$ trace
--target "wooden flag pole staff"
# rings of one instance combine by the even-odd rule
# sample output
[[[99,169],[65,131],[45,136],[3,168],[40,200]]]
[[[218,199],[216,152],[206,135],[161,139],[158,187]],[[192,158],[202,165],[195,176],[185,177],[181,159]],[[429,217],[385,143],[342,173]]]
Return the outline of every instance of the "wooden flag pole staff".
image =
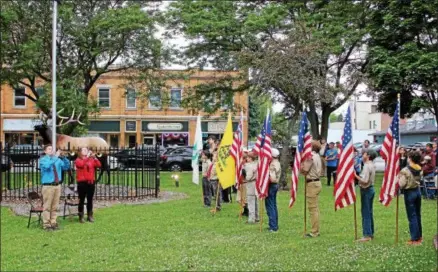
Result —
[[[306,183],[307,177],[305,174],[304,179],[304,233],[303,235],[305,236],[307,232],[307,196],[306,198],[307,190],[307,185]]]
[[[395,243],[397,246],[398,242],[398,237],[399,231],[398,232],[399,223],[398,225],[399,221],[398,219],[399,217],[399,194],[397,191],[396,202],[396,223],[395,232],[396,230],[395,237]]]
[[[262,232],[263,222],[263,209],[264,199],[262,199],[264,198],[260,199],[260,232]]]
[[[356,207],[357,197],[355,202],[354,200],[354,226],[355,240],[358,240],[357,222],[357,216]]]

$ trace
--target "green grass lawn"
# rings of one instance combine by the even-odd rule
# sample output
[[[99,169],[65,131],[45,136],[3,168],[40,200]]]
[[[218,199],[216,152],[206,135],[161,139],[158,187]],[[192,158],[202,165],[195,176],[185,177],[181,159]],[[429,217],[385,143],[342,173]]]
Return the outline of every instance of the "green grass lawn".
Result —
[[[133,206],[123,205],[96,210],[96,223],[80,224],[76,221],[60,220],[62,230],[48,233],[36,228],[26,229],[27,218],[15,216],[6,208],[1,209],[1,271],[50,270],[102,271],[113,270],[119,271],[126,270],[216,270],[299,270],[342,271],[361,270],[365,271],[386,270],[432,271],[437,270],[437,256],[432,244],[432,237],[437,231],[437,202],[424,200],[422,209],[424,245],[410,248],[404,244],[409,238],[408,227],[403,199],[400,199],[400,245],[394,245],[395,229],[395,201],[387,208],[378,203],[378,191],[376,195],[374,209],[376,235],[374,240],[366,244],[354,243],[353,207],[334,212],[333,187],[323,186],[320,200],[321,218],[321,237],[311,239],[303,238],[303,188],[301,184],[297,202],[292,209],[288,209],[289,192],[279,192],[278,199],[280,228],[279,233],[259,232],[259,225],[249,225],[238,221],[239,206],[235,203],[224,205],[222,211],[213,217],[201,203],[201,188],[191,183],[191,173],[182,174],[179,188],[174,187],[169,173],[162,173],[161,189],[187,193],[188,199],[157,204]],[[358,228],[361,235],[360,203],[358,209]],[[267,215],[263,220],[267,228]],[[380,174],[376,180],[382,180]],[[376,190],[381,187],[377,183]]]

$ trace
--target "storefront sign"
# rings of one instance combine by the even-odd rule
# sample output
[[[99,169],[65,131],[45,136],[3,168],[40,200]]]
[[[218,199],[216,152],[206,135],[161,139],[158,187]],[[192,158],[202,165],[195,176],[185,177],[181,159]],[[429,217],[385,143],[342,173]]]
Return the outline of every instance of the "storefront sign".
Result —
[[[90,121],[89,130],[91,132],[120,132],[120,121]]]
[[[42,123],[40,121],[36,119],[4,119],[3,124],[3,130],[6,131],[34,131],[34,126]]]
[[[136,132],[136,121],[126,121],[125,131],[128,132]]]
[[[227,123],[226,121],[219,121],[213,122],[215,121],[211,121],[207,122],[202,122],[201,126],[203,132],[212,133],[223,134],[225,130]],[[237,129],[238,124],[237,122],[233,122],[233,131]]]
[[[168,132],[177,131],[188,131],[188,122],[153,122],[143,121],[142,126],[142,130],[145,131]]]

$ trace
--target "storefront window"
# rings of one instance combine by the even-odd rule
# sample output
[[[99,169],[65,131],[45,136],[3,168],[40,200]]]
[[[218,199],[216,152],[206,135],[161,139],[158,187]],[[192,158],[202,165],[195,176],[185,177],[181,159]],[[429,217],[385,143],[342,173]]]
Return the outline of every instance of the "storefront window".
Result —
[[[11,147],[18,144],[32,144],[36,145],[39,143],[35,142],[34,141],[34,134],[32,133],[5,133],[5,142]]]
[[[113,134],[111,135],[110,136],[110,147],[115,148],[117,148],[119,145],[119,135]]]
[[[188,144],[188,133],[163,133],[158,135],[157,136],[157,141],[162,144],[161,145],[165,147],[176,146],[187,146]]]

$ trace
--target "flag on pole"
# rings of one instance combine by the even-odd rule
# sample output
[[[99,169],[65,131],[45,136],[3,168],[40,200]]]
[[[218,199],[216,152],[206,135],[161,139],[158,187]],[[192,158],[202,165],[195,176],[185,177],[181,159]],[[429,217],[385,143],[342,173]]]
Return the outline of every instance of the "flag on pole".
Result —
[[[240,121],[236,131],[234,133],[233,143],[230,151],[230,155],[234,158],[236,167],[236,175],[235,184],[237,189],[240,189],[239,188],[242,183],[243,175],[242,177],[243,157],[243,144],[242,146],[243,140],[243,112],[241,112]]]
[[[258,163],[256,185],[257,194],[261,199],[266,197],[268,192],[269,178],[269,169],[272,158],[271,149],[271,121],[270,114],[268,109],[266,117],[260,134],[257,141],[255,149],[258,150],[259,158]]]
[[[339,164],[337,168],[337,176],[335,185],[334,189],[335,201],[335,210],[341,209],[356,202],[356,195],[354,185],[354,151],[352,133],[351,110],[349,105],[347,111],[342,139],[342,148],[341,150]]]
[[[292,173],[291,188],[291,198],[289,204],[289,208],[291,208],[296,200],[298,183],[300,170],[302,161],[311,157],[312,147],[312,138],[310,134],[308,129],[308,125],[307,114],[303,111],[299,129],[298,140],[294,161]]]
[[[202,135],[201,126],[201,118],[199,114],[197,117],[195,136],[195,139],[193,147],[192,160],[192,168],[193,172],[192,179],[193,183],[197,184],[198,186],[199,182],[199,157],[203,149]]]
[[[218,150],[218,160],[216,164],[216,169],[219,181],[223,189],[233,186],[235,182],[236,168],[234,158],[230,154],[230,150],[233,143],[233,132],[232,125],[231,114],[228,115],[228,120],[225,131]]]
[[[385,171],[379,198],[380,201],[383,205],[388,206],[393,198],[396,194],[398,190],[398,175],[400,171],[399,160],[398,146],[399,142],[399,112],[400,102],[398,101],[393,118],[393,119],[384,139],[382,148],[380,152],[381,156],[386,162]]]

